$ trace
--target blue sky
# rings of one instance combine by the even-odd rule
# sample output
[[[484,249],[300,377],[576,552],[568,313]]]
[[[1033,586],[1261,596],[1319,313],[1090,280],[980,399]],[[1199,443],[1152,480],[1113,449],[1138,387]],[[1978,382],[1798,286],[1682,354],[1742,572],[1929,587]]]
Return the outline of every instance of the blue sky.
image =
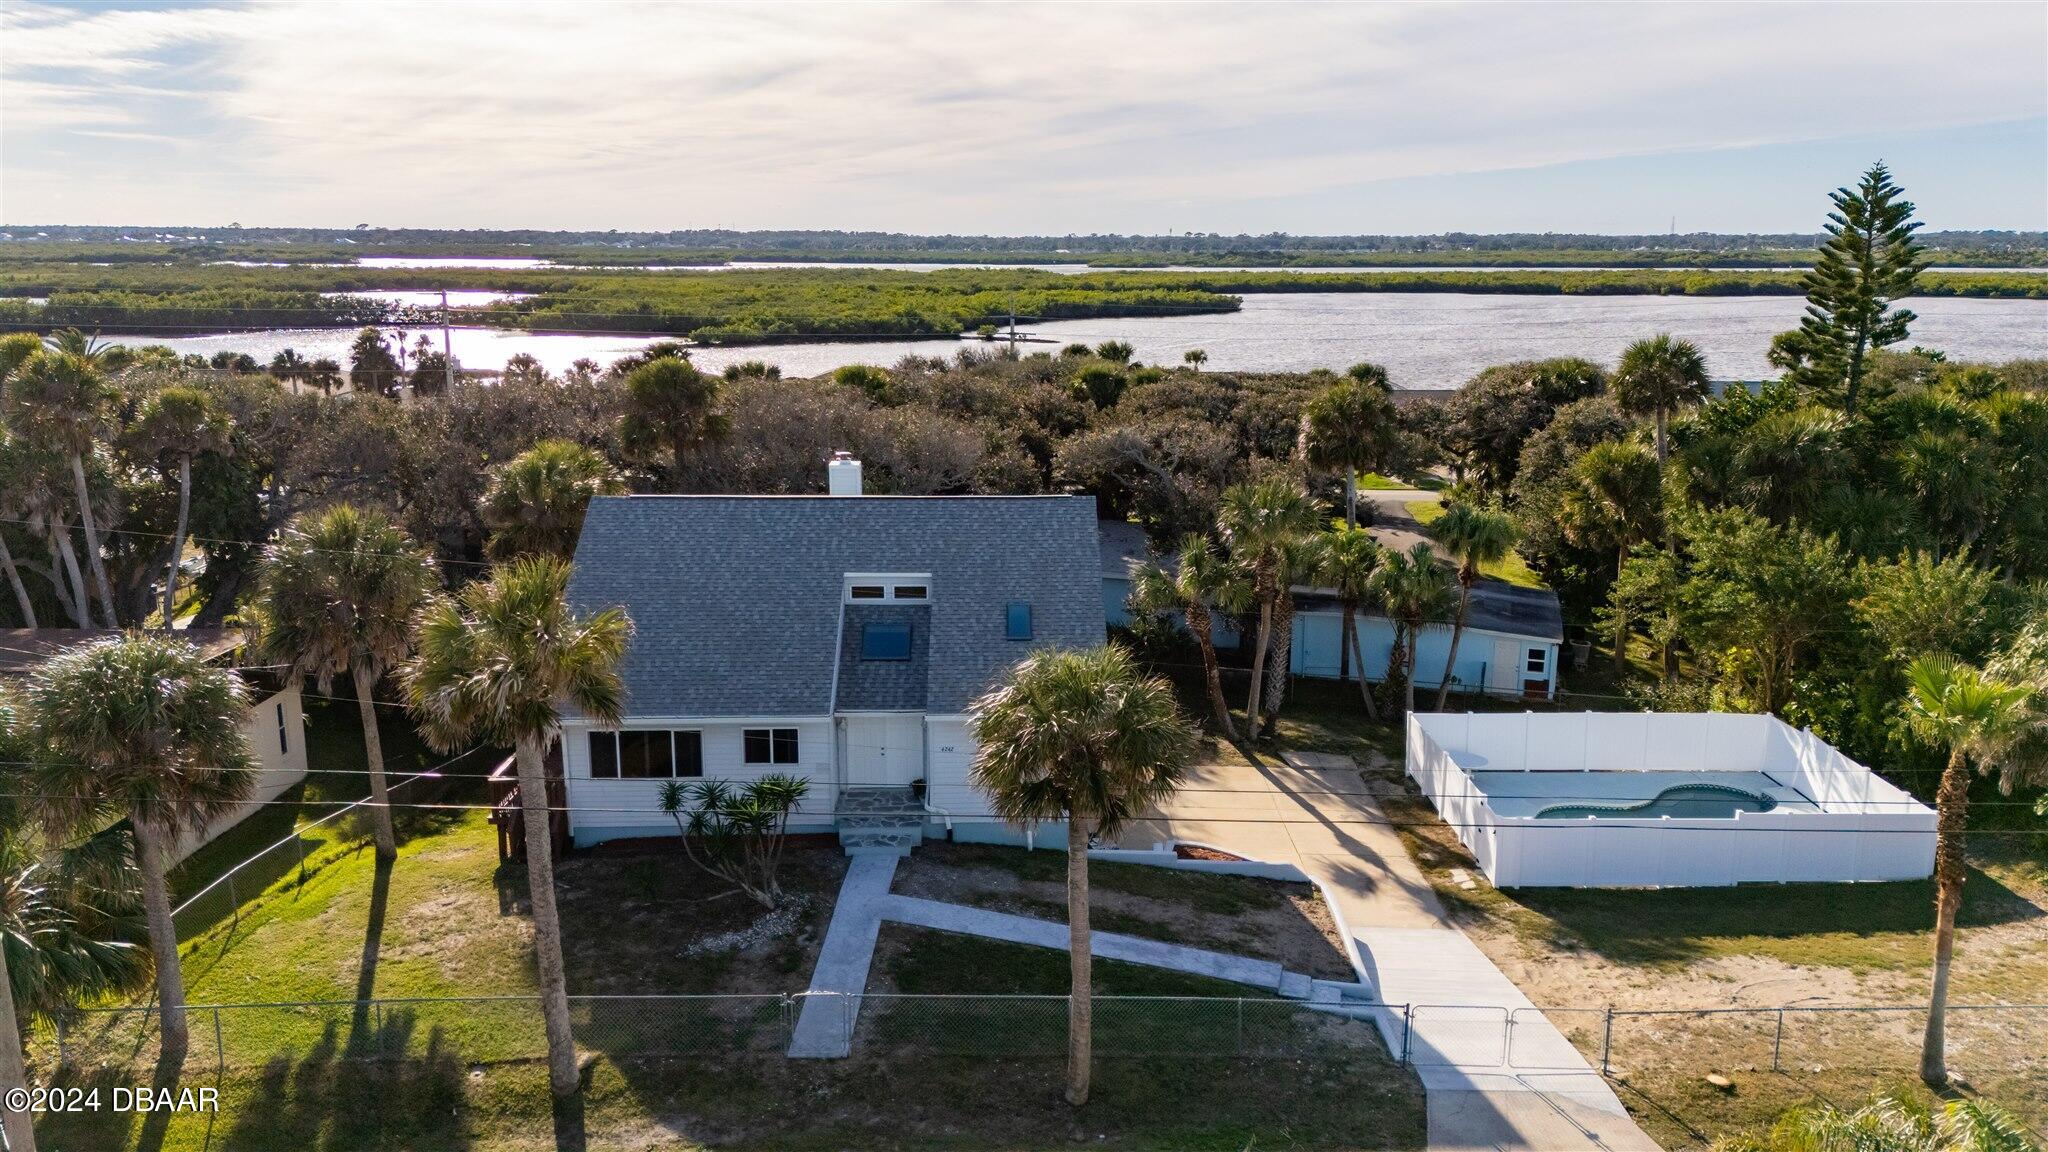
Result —
[[[1821,222],[1826,193],[1878,157],[1890,163],[1931,227],[2048,229],[2048,4],[1711,4],[833,5],[226,3],[64,6],[10,1],[0,17],[0,223],[263,224],[582,228],[871,228],[921,232],[1215,232],[1664,231],[1806,231]]]

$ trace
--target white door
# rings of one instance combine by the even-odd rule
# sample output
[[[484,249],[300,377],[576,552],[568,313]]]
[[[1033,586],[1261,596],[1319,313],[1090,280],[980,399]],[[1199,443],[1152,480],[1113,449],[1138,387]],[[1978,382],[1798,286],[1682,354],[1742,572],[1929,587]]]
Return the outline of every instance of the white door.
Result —
[[[851,787],[874,786],[906,786],[923,775],[923,715],[912,713],[847,717],[846,722],[846,784]]]
[[[1520,692],[1522,645],[1514,640],[1500,639],[1495,641],[1493,658],[1487,670],[1487,688],[1497,691]]]

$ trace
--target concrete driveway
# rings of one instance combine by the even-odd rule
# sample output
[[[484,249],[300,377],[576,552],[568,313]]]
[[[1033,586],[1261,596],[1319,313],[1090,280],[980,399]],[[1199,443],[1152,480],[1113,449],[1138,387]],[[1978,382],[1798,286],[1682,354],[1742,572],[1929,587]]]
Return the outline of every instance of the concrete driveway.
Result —
[[[1193,769],[1180,792],[1159,808],[1155,817],[1127,825],[1121,846],[1142,849],[1168,839],[1195,842],[1257,860],[1292,863],[1323,886],[1349,939],[1360,976],[1385,1004],[1438,1006],[1410,1014],[1403,1031],[1388,1035],[1389,1046],[1406,1046],[1426,1092],[1430,1149],[1648,1152],[1658,1146],[1635,1124],[1605,1081],[1494,964],[1453,924],[1348,756],[1292,752],[1246,764],[1210,763]]]

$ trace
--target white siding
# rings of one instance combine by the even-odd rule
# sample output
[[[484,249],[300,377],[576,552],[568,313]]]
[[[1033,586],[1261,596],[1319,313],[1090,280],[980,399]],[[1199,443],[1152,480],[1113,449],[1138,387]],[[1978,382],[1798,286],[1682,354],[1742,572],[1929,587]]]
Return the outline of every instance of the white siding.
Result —
[[[745,783],[775,772],[810,779],[810,791],[792,819],[792,829],[816,831],[831,825],[837,797],[834,781],[834,727],[830,720],[785,720],[636,722],[630,720],[620,727],[695,730],[702,733],[703,778]],[[620,837],[674,835],[674,821],[658,809],[661,779],[593,779],[590,775],[587,724],[567,723],[563,730],[563,758],[572,833],[580,846]],[[743,731],[763,727],[796,727],[799,731],[798,764],[752,765],[744,763]]]
[[[964,718],[932,718],[927,720],[926,744],[928,765],[928,804],[956,818],[986,817],[990,811],[985,794],[969,783],[969,775],[978,747]],[[973,820],[978,824],[986,824],[987,820]]]
[[[254,704],[243,727],[254,759],[260,769],[247,801],[212,821],[205,830],[182,837],[170,853],[174,864],[258,811],[305,778],[307,773],[306,732],[300,689],[289,687]]]

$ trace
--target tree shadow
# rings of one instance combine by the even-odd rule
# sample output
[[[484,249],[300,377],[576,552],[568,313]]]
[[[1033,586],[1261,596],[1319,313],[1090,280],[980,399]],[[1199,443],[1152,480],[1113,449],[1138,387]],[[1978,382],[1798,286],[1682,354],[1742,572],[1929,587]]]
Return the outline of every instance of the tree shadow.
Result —
[[[366,1026],[352,1027],[342,1036],[338,1021],[329,1021],[316,1042],[301,1055],[277,1055],[264,1064],[235,1110],[235,1124],[217,1145],[223,1149],[292,1149],[301,1152],[349,1152],[380,1147],[463,1149],[470,1147],[464,1065],[437,1025],[421,1043],[415,1036],[418,1022],[410,1010],[386,1008]]]
[[[1617,889],[1523,888],[1509,894],[1514,901],[1552,920],[1555,943],[1586,947],[1606,958],[1623,963],[1674,963],[1701,958],[1713,952],[1710,941],[1729,938],[1793,939],[1828,934],[1859,936],[1930,933],[1934,925],[1934,888],[1932,880],[1857,884],[1820,883],[1741,885],[1731,888]],[[1959,924],[1963,928],[1984,927],[2042,919],[2047,912],[1980,868],[1970,868]]]
[[[380,860],[376,863],[358,972],[352,1021],[351,1036],[368,1033],[370,1006],[368,1002],[375,996],[376,977],[381,950],[381,938],[386,918],[393,862]]]

